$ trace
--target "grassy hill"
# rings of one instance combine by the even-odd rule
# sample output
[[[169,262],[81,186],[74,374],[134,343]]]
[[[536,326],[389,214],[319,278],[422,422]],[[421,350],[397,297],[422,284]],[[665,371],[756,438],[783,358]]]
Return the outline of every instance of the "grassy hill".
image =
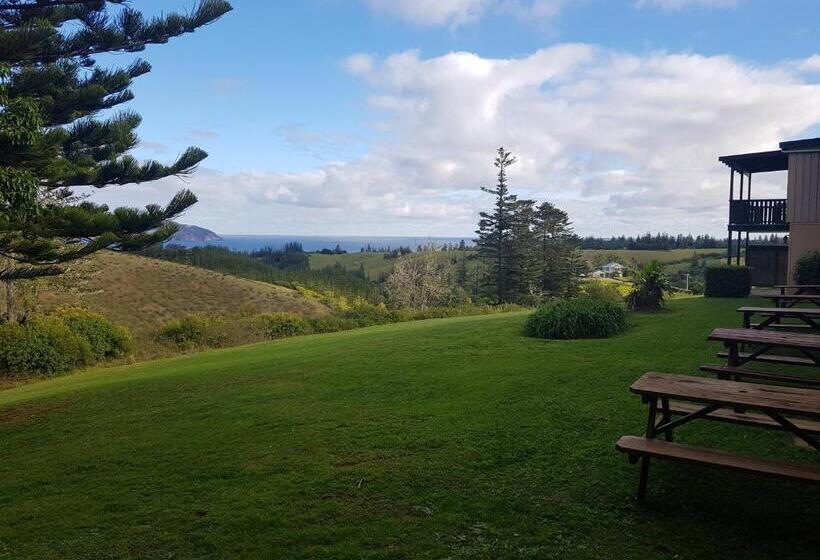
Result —
[[[648,506],[640,509],[632,499],[639,473],[613,446],[619,435],[641,433],[646,409],[627,387],[647,369],[693,374],[699,364],[712,360],[719,347],[704,340],[715,325],[738,325],[737,301],[691,299],[671,303],[669,312],[638,316],[630,333],[605,341],[538,341],[520,336],[525,313],[416,322],[286,340],[79,374],[0,392],[0,559],[159,558],[489,558],[662,559],[683,558],[806,559],[817,551],[819,488],[681,464],[653,463]],[[789,460],[820,462],[815,452],[797,448],[781,433],[697,421],[678,431],[678,440]]]
[[[101,313],[132,330],[139,337],[154,331],[163,322],[192,313],[208,315],[234,313],[243,305],[253,306],[261,312],[276,311],[287,311],[309,316],[328,314],[328,309],[317,302],[305,298],[293,290],[265,283],[248,280],[193,267],[137,256],[102,251],[90,259],[74,266],[72,271],[63,276],[43,281],[36,297],[37,306],[44,311],[63,306],[82,306]]]

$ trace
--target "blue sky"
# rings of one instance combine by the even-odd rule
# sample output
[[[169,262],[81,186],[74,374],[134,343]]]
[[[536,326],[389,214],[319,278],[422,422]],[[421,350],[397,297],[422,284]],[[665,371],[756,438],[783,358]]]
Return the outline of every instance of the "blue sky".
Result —
[[[181,185],[192,188],[202,200],[183,220],[226,233],[409,235],[468,235],[474,229],[477,211],[490,203],[477,188],[493,182],[493,147],[503,143],[521,156],[511,175],[513,189],[525,196],[552,200],[569,211],[579,233],[602,235],[654,231],[723,233],[727,172],[715,161],[720,154],[774,148],[779,140],[820,134],[820,47],[816,33],[820,4],[814,1],[710,0],[317,0],[286,1],[233,0],[235,10],[214,25],[141,54],[155,69],[135,83],[132,108],[144,116],[138,156],[169,160],[190,144],[205,148],[211,155],[193,178],[102,190],[94,198],[114,204],[140,205],[169,198]],[[189,7],[185,0],[148,0],[132,4],[149,13]],[[777,195],[784,189],[781,176],[761,177],[759,193]],[[105,64],[126,63],[130,54],[105,58]]]

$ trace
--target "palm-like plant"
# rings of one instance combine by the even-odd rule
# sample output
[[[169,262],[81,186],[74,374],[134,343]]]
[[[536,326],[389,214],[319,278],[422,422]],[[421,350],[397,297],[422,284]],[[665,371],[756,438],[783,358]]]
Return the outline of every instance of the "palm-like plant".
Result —
[[[665,292],[670,289],[670,285],[664,274],[662,265],[657,261],[653,260],[641,268],[637,273],[633,282],[633,289],[626,299],[629,308],[633,310],[656,310],[662,308],[664,304]]]

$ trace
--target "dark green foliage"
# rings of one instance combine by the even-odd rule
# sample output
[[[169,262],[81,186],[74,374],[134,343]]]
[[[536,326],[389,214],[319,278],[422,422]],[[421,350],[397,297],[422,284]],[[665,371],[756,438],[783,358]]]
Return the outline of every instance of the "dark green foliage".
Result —
[[[350,330],[358,328],[357,324],[353,319],[348,319],[333,315],[322,317],[309,319],[308,323],[312,332],[319,334]]]
[[[494,189],[482,188],[483,191],[496,197],[493,212],[481,212],[479,221],[477,247],[486,271],[483,277],[483,295],[496,303],[527,303],[547,295],[571,292],[578,273],[573,263],[573,255],[577,245],[577,239],[572,230],[568,215],[548,202],[537,205],[536,201],[520,199],[510,193],[507,181],[507,168],[516,162],[512,154],[500,147],[494,164],[498,170],[498,182]]]
[[[606,300],[587,297],[554,300],[540,307],[528,317],[524,328],[526,336],[549,339],[607,338],[624,332],[628,326],[627,313],[623,305]]]
[[[500,146],[494,164],[498,170],[498,182],[494,189],[482,187],[481,190],[495,197],[493,212],[481,212],[477,233],[478,237],[477,246],[480,254],[487,264],[488,270],[484,284],[486,292],[497,303],[514,300],[515,295],[512,291],[511,268],[513,245],[513,231],[515,216],[515,209],[518,203],[517,196],[510,194],[507,182],[507,168],[515,164],[516,160],[511,153]]]
[[[225,319],[212,317],[206,317],[193,314],[167,323],[159,330],[158,337],[161,341],[171,343],[182,349],[188,349],[200,347],[218,347],[227,343],[232,329]]]
[[[665,293],[670,287],[663,271],[663,266],[657,261],[652,260],[642,267],[633,278],[633,289],[628,295],[626,299],[627,304],[630,309],[638,311],[648,311],[657,310],[663,307],[665,298]]]
[[[0,376],[17,378],[64,373],[81,366],[91,365],[107,359],[122,357],[132,351],[132,339],[130,333],[124,328],[95,313],[80,309],[62,309],[52,315],[31,317],[23,324],[7,323],[0,325]]]
[[[728,240],[715,238],[707,234],[694,236],[690,234],[673,236],[666,233],[655,234],[647,233],[641,236],[635,237],[620,236],[607,239],[592,237],[585,237],[580,240],[581,248],[585,250],[662,250],[685,249],[700,249],[725,248]],[[776,235],[767,237],[765,242],[781,244],[782,240]]]
[[[751,268],[743,266],[709,266],[705,268],[704,277],[704,295],[707,297],[719,297],[742,298],[747,298],[751,290],[751,284],[752,272]]]
[[[816,251],[811,251],[800,257],[795,264],[794,275],[794,280],[796,284],[805,285],[816,285],[820,284],[820,252]]]
[[[79,335],[88,341],[93,357],[95,361],[124,356],[132,351],[133,342],[129,332],[125,328],[115,324],[101,315],[82,309],[61,309],[56,314],[72,332]]]
[[[267,313],[259,315],[253,319],[254,328],[266,338],[271,339],[285,338],[298,335],[309,334],[311,331],[311,325],[307,320],[296,314],[279,312],[281,313]]]
[[[186,149],[176,161],[166,165],[155,161],[140,162],[128,153],[139,142],[135,131],[142,117],[126,110],[101,119],[99,114],[132,100],[131,82],[150,71],[150,64],[137,58],[124,68],[106,69],[98,66],[95,56],[110,53],[131,53],[144,50],[148,44],[159,44],[213,22],[232,8],[226,0],[202,0],[187,14],[172,13],[147,19],[120,0],[0,0],[0,217],[0,253],[6,260],[0,267],[0,279],[7,281],[8,299],[13,302],[11,281],[62,273],[62,265],[105,248],[130,252],[169,238],[177,228],[168,222],[197,201],[187,189],[178,193],[167,206],[149,205],[143,209],[123,208],[111,211],[107,206],[79,202],[72,189],[79,186],[102,187],[140,183],[192,172],[208,154],[194,146]],[[7,319],[13,322],[16,315],[11,307]]]
[[[309,257],[303,250],[301,243],[294,242],[292,243],[287,243],[281,250],[277,250],[267,247],[250,253],[252,257],[281,270],[296,271],[307,271],[310,267]]]
[[[60,317],[34,317],[22,325],[7,323],[0,325],[0,376],[20,379],[43,375],[53,375],[67,372],[75,368],[93,363],[94,355],[91,344],[79,333],[73,332]]]

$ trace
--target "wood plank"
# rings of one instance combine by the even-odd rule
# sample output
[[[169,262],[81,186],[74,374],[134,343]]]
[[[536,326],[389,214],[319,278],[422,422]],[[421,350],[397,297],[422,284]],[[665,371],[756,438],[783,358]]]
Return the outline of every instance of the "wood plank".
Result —
[[[765,329],[778,330],[813,330],[813,327],[811,325],[803,323],[772,323],[764,327]],[[761,323],[751,323],[749,328],[757,329],[761,328]]]
[[[770,316],[775,315],[786,317],[797,317],[801,316],[820,317],[820,308],[799,308],[755,307],[741,307],[736,310],[742,313],[751,313]]]
[[[715,328],[707,339],[715,341],[734,342],[792,348],[801,348],[809,350],[820,350],[820,335],[798,333],[778,332],[751,329]]]
[[[774,287],[778,289],[801,289],[805,288],[814,289],[820,289],[820,285],[816,284],[808,284],[804,285],[794,284],[786,284],[784,285],[775,285]]]
[[[793,294],[789,295],[773,294],[760,294],[756,297],[775,300],[794,302],[794,301],[801,302],[813,302],[820,299],[820,295],[812,294]]]
[[[807,358],[783,355],[764,354],[755,357],[752,361],[756,361],[764,363],[801,366],[818,367],[817,363]],[[739,352],[738,357],[742,360],[746,360],[752,355],[751,353]],[[717,357],[724,359],[729,359],[729,353],[724,351],[717,353]]]
[[[722,380],[683,375],[648,372],[634,382],[630,388],[632,392],[645,396],[664,397],[687,401],[717,404],[731,408],[748,408],[761,411],[768,411],[820,419],[820,391],[808,389]]]
[[[764,414],[748,412],[746,413],[740,413],[726,409],[721,409],[704,416],[702,418],[713,420],[743,425],[759,427],[770,429],[783,430],[784,428],[774,420]],[[699,410],[702,405],[676,401],[670,401],[670,412],[675,415],[686,415],[691,414]],[[820,434],[820,422],[797,418],[789,418],[790,421],[803,430],[813,434]],[[658,410],[659,414],[662,413],[662,408],[659,404]]]
[[[648,457],[652,457],[692,463],[700,463],[733,470],[745,471],[775,477],[816,483],[820,483],[820,468],[810,465],[800,465],[742,456],[723,451],[633,436],[622,436],[615,445],[619,451]]]
[[[820,378],[769,372],[757,370],[750,370],[742,368],[727,366],[706,364],[700,367],[700,370],[707,373],[713,373],[719,375],[745,378],[752,379],[801,385],[808,387],[820,388]]]

